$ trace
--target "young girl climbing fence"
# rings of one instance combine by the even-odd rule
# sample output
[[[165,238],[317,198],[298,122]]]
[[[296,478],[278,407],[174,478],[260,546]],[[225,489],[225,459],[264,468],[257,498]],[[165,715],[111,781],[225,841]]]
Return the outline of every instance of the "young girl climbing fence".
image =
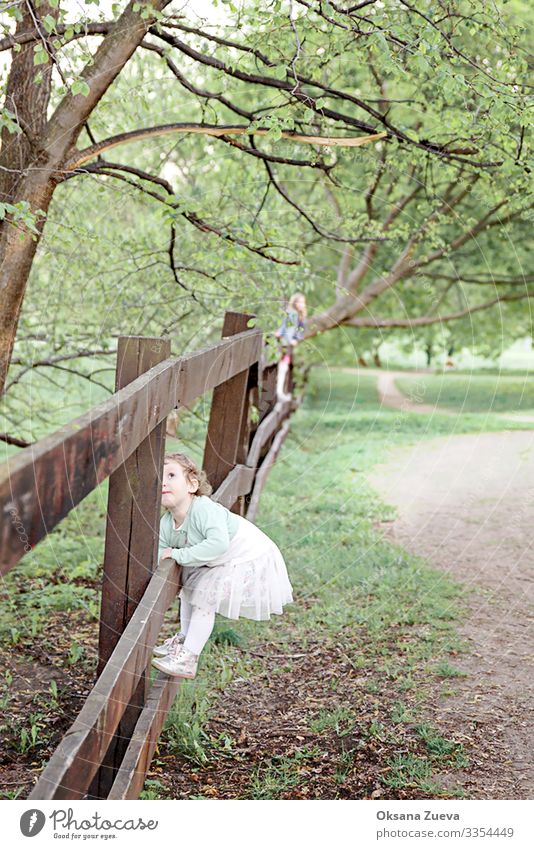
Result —
[[[268,620],[272,614],[282,614],[284,605],[293,601],[292,590],[282,554],[274,542],[255,525],[209,498],[212,489],[205,475],[185,454],[178,453],[165,456],[162,489],[162,506],[167,509],[160,522],[159,559],[171,557],[182,566],[182,588],[180,592],[180,631],[154,650],[157,659],[152,662],[154,666],[167,674],[184,678],[195,678],[198,659],[213,629],[216,612],[232,620],[243,617],[255,620]]]

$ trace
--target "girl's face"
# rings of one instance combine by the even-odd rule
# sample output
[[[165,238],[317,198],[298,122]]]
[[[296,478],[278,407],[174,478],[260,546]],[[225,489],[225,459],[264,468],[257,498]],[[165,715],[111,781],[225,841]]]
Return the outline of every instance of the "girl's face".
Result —
[[[186,505],[190,500],[198,487],[198,481],[194,478],[189,481],[182,466],[178,463],[174,461],[169,461],[164,464],[164,468],[162,486],[162,506],[169,509]]]
[[[294,303],[295,309],[299,312],[303,312],[306,307],[306,303],[304,298],[300,297],[294,301]]]

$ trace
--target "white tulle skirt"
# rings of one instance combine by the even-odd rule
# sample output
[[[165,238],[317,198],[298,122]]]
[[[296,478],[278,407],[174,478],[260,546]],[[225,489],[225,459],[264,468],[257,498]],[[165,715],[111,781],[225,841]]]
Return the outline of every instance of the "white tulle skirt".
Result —
[[[193,605],[222,615],[231,619],[243,617],[255,620],[269,620],[272,614],[282,614],[284,605],[293,602],[292,588],[282,554],[274,542],[256,526],[240,516],[240,525],[227,551],[219,560],[211,561],[209,565],[197,567],[182,566],[182,588],[178,596]]]

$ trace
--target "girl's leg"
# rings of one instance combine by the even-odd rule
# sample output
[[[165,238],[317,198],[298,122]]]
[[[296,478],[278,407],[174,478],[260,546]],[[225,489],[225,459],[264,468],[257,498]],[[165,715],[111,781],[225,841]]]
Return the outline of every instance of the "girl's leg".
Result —
[[[186,636],[188,631],[192,612],[193,608],[191,604],[187,601],[181,597],[180,602],[180,633]]]
[[[277,376],[276,396],[278,400],[286,400],[290,398],[290,394],[285,392],[284,388],[290,360],[289,355],[285,354],[278,363]]]
[[[197,656],[201,653],[213,629],[215,621],[215,613],[192,605],[192,611],[186,638],[184,645],[185,649]]]

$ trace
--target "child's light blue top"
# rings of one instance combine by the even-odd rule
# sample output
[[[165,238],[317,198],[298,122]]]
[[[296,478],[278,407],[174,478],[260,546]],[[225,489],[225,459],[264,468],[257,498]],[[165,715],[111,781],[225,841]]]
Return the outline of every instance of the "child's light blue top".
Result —
[[[173,557],[177,563],[190,567],[204,565],[221,557],[228,548],[239,527],[240,517],[207,496],[194,496],[187,514],[180,528],[175,528],[173,515],[167,510],[161,518],[158,551],[158,562],[164,548],[171,548]]]

